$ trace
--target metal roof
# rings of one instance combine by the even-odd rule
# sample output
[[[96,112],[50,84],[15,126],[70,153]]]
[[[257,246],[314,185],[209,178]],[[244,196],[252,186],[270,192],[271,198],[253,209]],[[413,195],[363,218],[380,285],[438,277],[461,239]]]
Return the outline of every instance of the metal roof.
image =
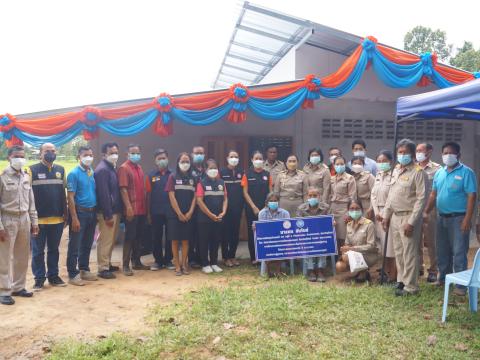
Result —
[[[295,17],[254,5],[248,2],[244,2],[243,6],[225,55],[213,85],[214,88],[224,88],[238,82],[248,85],[258,84],[279,61],[294,47],[298,47],[305,44],[346,56],[350,55],[365,38],[307,20]],[[405,53],[410,52],[384,44],[380,44]]]

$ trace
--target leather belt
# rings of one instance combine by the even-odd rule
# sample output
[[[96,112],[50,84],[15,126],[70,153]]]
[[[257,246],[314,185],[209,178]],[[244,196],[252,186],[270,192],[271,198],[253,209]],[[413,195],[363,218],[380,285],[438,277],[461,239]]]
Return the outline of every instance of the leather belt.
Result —
[[[96,207],[89,208],[83,207],[77,205],[76,207],[77,211],[90,212],[96,212]]]
[[[462,213],[457,213],[441,214],[442,213],[438,214],[442,217],[448,218],[455,217],[465,216],[466,213],[464,212]]]

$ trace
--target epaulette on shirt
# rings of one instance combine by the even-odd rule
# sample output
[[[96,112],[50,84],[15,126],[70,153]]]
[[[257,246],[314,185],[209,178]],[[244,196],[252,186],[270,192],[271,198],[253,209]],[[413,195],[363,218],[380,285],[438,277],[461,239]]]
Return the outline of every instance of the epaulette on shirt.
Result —
[[[364,223],[367,224],[371,223],[372,221],[369,219],[365,218]]]
[[[422,167],[417,164],[415,165],[415,169],[418,173],[418,171],[422,171],[423,170]]]

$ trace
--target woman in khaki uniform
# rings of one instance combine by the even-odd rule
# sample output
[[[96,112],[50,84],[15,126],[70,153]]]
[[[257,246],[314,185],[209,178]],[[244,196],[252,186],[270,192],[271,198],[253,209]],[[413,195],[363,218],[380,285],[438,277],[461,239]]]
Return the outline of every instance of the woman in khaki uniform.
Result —
[[[351,161],[351,168],[353,175],[355,179],[357,191],[357,198],[361,203],[363,209],[365,209],[365,217],[372,219],[371,212],[371,192],[375,182],[375,177],[368,171],[364,171],[364,158],[359,156],[354,156]]]
[[[294,155],[290,155],[286,162],[287,170],[280,172],[276,179],[274,187],[274,193],[278,194],[280,207],[288,211],[291,216],[294,217],[298,206],[303,203],[303,199],[306,197],[307,189],[304,184],[305,173],[298,169],[298,158]]]
[[[330,209],[330,213],[333,214],[336,222],[335,229],[337,241],[337,247],[342,246],[346,235],[346,225],[345,220],[348,213],[348,205],[350,201],[356,198],[356,185],[354,177],[346,173],[346,162],[344,157],[339,155],[334,160],[335,175],[331,177],[331,188]]]
[[[373,266],[378,259],[378,250],[375,241],[375,234],[374,223],[370,220],[362,216],[362,209],[361,204],[358,200],[354,200],[349,205],[349,216],[352,220],[348,222],[347,226],[345,244],[340,249],[342,255],[336,265],[337,271],[346,271],[349,265],[348,257],[345,252],[352,251],[362,253],[365,261],[369,267]],[[370,280],[370,275],[367,268],[367,270],[358,272],[355,276],[355,280],[361,282]]]
[[[389,151],[383,150],[377,157],[377,169],[378,169],[371,195],[371,204],[374,215],[377,242],[377,246],[380,250],[382,257],[384,253],[385,236],[386,234],[382,225],[383,209],[386,203],[391,184],[391,169],[393,162],[393,154]],[[388,280],[395,281],[397,276],[394,251],[392,241],[393,240],[389,232],[385,262],[385,270]]]
[[[323,162],[323,154],[320,148],[314,148],[309,151],[308,158],[309,159],[308,163],[304,166],[303,170],[306,174],[305,179],[305,184],[307,189],[313,187],[317,189],[319,193],[319,199],[325,203],[329,203],[330,199],[330,181],[331,177],[330,172],[328,168]]]

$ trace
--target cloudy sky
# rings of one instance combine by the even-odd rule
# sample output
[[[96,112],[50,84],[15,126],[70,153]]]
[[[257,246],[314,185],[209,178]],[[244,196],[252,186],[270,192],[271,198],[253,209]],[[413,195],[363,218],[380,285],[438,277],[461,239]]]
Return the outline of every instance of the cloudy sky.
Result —
[[[80,1],[60,0],[1,1],[0,10],[2,17],[0,24],[1,53],[0,68],[0,114],[6,112],[18,114],[64,107],[155,96],[162,92],[177,93],[205,90],[211,87],[224,53],[243,2],[235,0],[176,0],[172,1],[120,0],[84,0]],[[480,46],[478,26],[478,11],[474,1],[421,1],[417,0],[389,1],[361,1],[257,0],[253,3],[363,36],[374,35],[383,43],[402,48],[404,34],[418,24],[447,31],[449,43],[460,47],[465,39],[474,42],[476,47]]]

